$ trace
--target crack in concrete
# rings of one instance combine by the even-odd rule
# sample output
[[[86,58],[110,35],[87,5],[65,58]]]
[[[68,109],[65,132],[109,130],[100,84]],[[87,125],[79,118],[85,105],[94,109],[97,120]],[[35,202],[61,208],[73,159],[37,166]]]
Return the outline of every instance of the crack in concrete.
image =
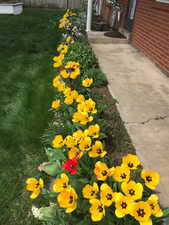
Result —
[[[157,116],[153,118],[151,118],[141,122],[125,122],[124,120],[124,124],[137,124],[135,125],[139,124],[143,125],[153,120],[163,120],[167,118],[169,118],[169,115],[164,115],[166,116]]]

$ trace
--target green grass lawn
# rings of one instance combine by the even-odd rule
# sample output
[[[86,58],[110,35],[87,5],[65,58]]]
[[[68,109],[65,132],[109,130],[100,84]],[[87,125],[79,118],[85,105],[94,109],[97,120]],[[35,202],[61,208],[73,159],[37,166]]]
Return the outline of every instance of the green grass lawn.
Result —
[[[42,162],[46,160],[41,143],[40,138],[47,127],[51,116],[48,110],[53,99],[53,90],[51,83],[54,73],[51,60],[59,41],[61,38],[61,33],[57,28],[58,19],[62,13],[61,11],[38,9],[25,9],[23,14],[18,16],[10,15],[0,15],[0,174],[0,224],[9,225],[35,225],[40,223],[31,216],[30,209],[32,204],[37,204],[38,200],[33,201],[29,199],[29,193],[25,191],[25,182],[26,178],[38,175],[37,166]]]

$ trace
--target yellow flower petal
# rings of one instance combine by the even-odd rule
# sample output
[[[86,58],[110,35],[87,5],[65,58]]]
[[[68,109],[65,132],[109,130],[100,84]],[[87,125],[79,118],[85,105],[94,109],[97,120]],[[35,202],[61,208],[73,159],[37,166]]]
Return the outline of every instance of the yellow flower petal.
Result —
[[[116,209],[115,211],[115,215],[119,218],[121,218],[125,216],[126,215],[122,213],[121,210]]]
[[[43,188],[44,186],[44,181],[40,178],[39,180],[40,188]]]
[[[150,219],[147,221],[139,221],[140,223],[140,225],[153,225],[152,220]]]
[[[32,192],[32,194],[30,196],[31,199],[33,199],[37,198],[40,193],[40,189],[35,192]]]

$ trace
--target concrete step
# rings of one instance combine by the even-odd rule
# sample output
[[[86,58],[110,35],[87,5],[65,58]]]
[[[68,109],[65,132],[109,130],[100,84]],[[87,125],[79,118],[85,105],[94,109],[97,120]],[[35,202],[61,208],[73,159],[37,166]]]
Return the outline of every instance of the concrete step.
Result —
[[[128,43],[128,40],[127,39],[117,38],[113,38],[105,36],[104,35],[105,32],[93,31],[89,32],[88,33],[88,39],[90,43],[97,44],[124,44]]]

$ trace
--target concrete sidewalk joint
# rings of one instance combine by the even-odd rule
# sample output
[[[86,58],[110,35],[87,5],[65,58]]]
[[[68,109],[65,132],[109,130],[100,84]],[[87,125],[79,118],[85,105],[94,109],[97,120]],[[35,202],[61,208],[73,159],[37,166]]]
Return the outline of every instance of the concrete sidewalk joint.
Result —
[[[124,124],[142,124],[143,125],[150,122],[150,121],[155,120],[155,121],[158,120],[163,120],[167,118],[169,118],[169,115],[165,115],[167,116],[157,116],[153,118],[147,119],[146,121],[138,122],[130,122],[124,121]]]

